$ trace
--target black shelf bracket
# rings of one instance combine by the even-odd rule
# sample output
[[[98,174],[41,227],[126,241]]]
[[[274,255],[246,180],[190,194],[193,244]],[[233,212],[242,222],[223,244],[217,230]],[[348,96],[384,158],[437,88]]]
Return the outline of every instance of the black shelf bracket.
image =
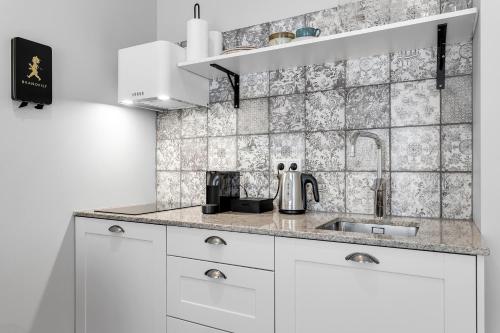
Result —
[[[240,78],[239,74],[237,74],[217,64],[210,64],[210,66],[223,72],[227,74],[230,83],[233,89],[234,93],[234,108],[238,109],[240,104]]]
[[[441,90],[445,88],[446,66],[446,50],[447,28],[447,24],[440,24],[437,31],[438,35],[437,54],[437,89]]]
[[[24,101],[23,100],[19,106],[19,108],[23,108],[27,106],[28,106],[28,102]]]

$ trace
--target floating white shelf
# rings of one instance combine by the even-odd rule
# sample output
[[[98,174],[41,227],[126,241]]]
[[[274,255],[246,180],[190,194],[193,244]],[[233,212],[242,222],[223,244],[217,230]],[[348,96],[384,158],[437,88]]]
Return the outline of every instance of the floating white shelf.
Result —
[[[354,31],[307,40],[294,42],[226,55],[211,57],[196,61],[179,62],[179,67],[207,78],[217,77],[225,74],[209,65],[216,64],[237,74],[242,74],[267,71],[296,66],[310,65],[347,59],[353,59],[372,55],[385,54],[396,51],[417,49],[437,46],[437,25],[448,23],[447,36],[446,40],[448,44],[472,39],[474,33],[478,12],[476,8],[464,10],[432,16]]]

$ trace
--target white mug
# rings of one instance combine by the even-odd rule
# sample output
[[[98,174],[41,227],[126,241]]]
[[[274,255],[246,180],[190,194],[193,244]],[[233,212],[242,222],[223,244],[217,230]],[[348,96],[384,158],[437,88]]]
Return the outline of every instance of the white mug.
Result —
[[[208,52],[210,57],[215,56],[222,54],[223,50],[223,37],[222,32],[218,31],[209,31],[209,35]]]

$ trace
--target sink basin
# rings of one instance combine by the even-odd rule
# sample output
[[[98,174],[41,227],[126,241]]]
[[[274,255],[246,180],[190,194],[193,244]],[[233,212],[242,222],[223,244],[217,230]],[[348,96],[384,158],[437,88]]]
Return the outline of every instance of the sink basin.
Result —
[[[364,222],[357,222],[349,220],[336,219],[317,227],[316,229],[325,230],[338,231],[351,232],[371,234],[375,234],[395,236],[415,237],[418,231],[418,227],[414,226],[403,226],[383,224]]]

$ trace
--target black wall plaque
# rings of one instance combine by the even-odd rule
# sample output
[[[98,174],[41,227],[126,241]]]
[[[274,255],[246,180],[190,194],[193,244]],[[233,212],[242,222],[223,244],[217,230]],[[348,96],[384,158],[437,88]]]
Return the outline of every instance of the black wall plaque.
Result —
[[[11,44],[12,60],[11,64],[12,68],[12,100],[21,101],[23,107],[29,102],[38,104],[38,109],[45,105],[52,104],[52,49],[48,46],[17,37],[12,39]]]

